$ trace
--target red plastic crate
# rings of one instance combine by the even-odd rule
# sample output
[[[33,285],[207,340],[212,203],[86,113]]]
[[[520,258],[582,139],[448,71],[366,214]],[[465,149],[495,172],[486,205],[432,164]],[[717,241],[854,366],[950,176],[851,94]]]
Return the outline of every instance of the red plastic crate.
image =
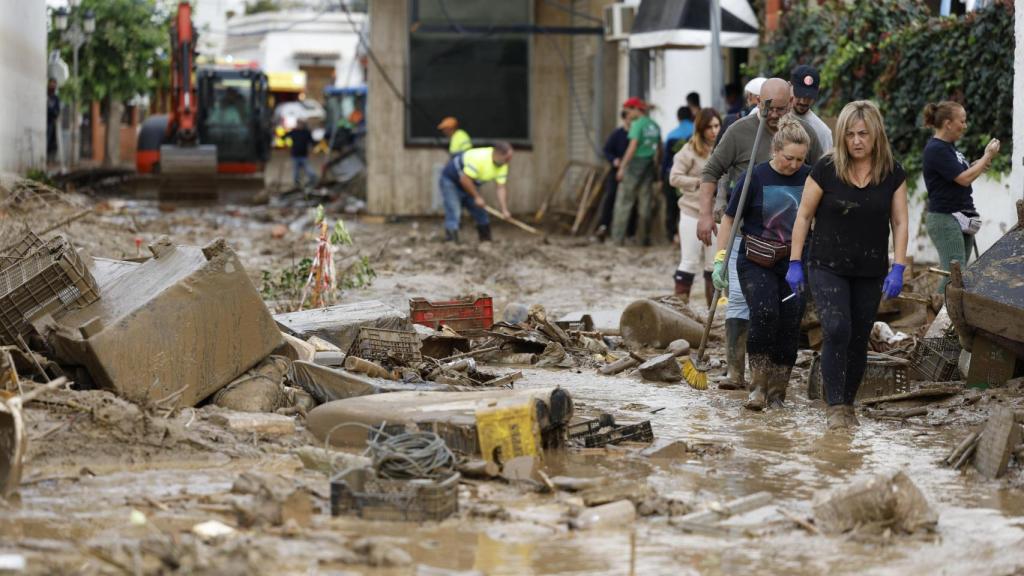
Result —
[[[424,325],[436,329],[445,325],[458,332],[469,332],[489,329],[493,323],[493,305],[492,298],[487,295],[482,297],[430,302],[424,298],[414,298],[410,300],[410,315],[413,323]]]

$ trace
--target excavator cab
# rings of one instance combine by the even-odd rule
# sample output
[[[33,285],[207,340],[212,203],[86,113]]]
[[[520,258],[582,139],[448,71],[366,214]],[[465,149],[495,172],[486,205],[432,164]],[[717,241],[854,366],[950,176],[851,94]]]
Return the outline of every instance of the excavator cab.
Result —
[[[217,172],[224,174],[251,174],[260,172],[270,156],[270,116],[268,102],[268,84],[266,75],[255,69],[200,68],[197,75],[199,104],[197,120],[200,144],[216,146]]]

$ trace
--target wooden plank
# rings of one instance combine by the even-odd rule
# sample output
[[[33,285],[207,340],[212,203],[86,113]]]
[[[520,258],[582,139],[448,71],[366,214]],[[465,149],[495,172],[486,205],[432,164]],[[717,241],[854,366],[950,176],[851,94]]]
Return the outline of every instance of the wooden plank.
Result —
[[[567,162],[556,182],[555,186],[550,190],[541,204],[534,216],[535,223],[540,223],[544,219],[551,202],[561,189],[562,186],[569,172],[572,165],[571,161]]]
[[[974,460],[974,466],[981,474],[990,479],[994,479],[1003,475],[1006,471],[1010,455],[1020,441],[1020,426],[1016,423],[1013,410],[1003,406],[998,406],[993,408],[990,416],[981,434]]]
[[[888,402],[916,399],[933,398],[940,398],[955,395],[962,392],[962,388],[955,386],[937,386],[933,387],[922,388],[907,392],[861,400],[860,404],[867,406]]]
[[[610,166],[606,166],[600,173],[599,177],[596,178],[593,183],[589,200],[584,210],[582,221],[574,234],[578,234],[579,230],[589,229],[592,221],[603,195],[604,181],[610,171]]]
[[[583,190],[582,196],[579,200],[577,210],[571,230],[573,236],[577,235],[585,217],[593,192],[592,187],[593,181],[596,176],[596,171],[590,170],[587,174]]]

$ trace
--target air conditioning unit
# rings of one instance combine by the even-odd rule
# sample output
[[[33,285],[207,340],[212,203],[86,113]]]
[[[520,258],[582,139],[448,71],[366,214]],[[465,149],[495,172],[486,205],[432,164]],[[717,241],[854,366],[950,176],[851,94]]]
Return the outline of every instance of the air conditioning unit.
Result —
[[[637,6],[620,3],[616,3],[605,7],[604,12],[604,36],[606,41],[614,41],[627,40],[633,25]]]

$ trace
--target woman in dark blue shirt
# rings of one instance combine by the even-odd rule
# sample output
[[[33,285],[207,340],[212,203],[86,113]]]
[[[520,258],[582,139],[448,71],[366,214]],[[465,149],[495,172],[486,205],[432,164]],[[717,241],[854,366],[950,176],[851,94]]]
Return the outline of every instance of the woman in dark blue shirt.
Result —
[[[736,276],[750,311],[750,325],[746,348],[752,373],[751,392],[744,407],[758,412],[766,407],[782,407],[791,373],[796,360],[804,305],[802,298],[796,298],[786,280],[793,226],[810,167],[804,164],[810,144],[809,136],[797,118],[787,114],[780,121],[772,142],[772,160],[753,167],[745,206],[740,210],[738,206],[744,177],[740,177],[723,216],[721,230],[731,230],[734,218],[740,218],[743,236],[736,262]],[[718,235],[718,247],[712,279],[719,290],[727,290],[729,280],[725,262],[729,233]]]
[[[926,144],[923,154],[923,174],[928,194],[926,223],[927,231],[938,252],[942,269],[949,270],[951,261],[956,260],[964,264],[969,260],[974,243],[974,235],[980,226],[980,220],[972,199],[972,183],[988,168],[1000,149],[1000,140],[993,139],[987,144],[983,157],[970,165],[965,157],[954,145],[963,135],[967,126],[965,109],[958,103],[947,100],[936,104],[929,103],[924,110],[925,125],[935,129],[934,135]],[[943,293],[947,279],[943,279],[938,292]]]

